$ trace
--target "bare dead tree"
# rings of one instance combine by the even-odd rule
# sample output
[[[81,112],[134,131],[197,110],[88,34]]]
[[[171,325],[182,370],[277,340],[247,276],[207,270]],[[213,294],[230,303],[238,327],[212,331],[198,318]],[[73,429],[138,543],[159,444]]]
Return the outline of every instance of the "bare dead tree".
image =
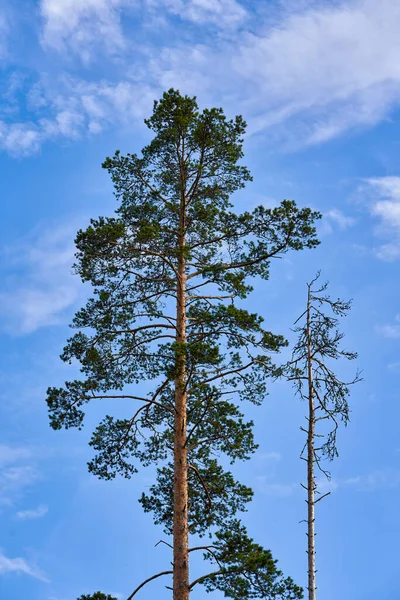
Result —
[[[357,359],[357,353],[341,349],[341,341],[345,335],[338,330],[339,318],[346,316],[351,307],[351,301],[333,300],[326,292],[328,283],[315,288],[320,276],[320,271],[307,286],[307,307],[296,321],[294,330],[298,335],[297,343],[294,347],[291,361],[285,366],[289,380],[293,381],[297,393],[301,399],[306,401],[308,409],[306,418],[307,426],[300,429],[306,434],[307,438],[300,457],[307,463],[307,485],[301,484],[307,494],[307,508],[308,600],[316,600],[315,505],[331,493],[322,494],[319,490],[316,475],[319,471],[329,480],[331,475],[321,462],[325,459],[331,460],[338,456],[337,443],[337,433],[340,422],[347,426],[349,419],[349,408],[348,399],[350,392],[350,386],[360,381],[361,377],[358,371],[353,379],[348,382],[342,380],[337,376],[332,367],[333,361],[343,358],[349,360]]]

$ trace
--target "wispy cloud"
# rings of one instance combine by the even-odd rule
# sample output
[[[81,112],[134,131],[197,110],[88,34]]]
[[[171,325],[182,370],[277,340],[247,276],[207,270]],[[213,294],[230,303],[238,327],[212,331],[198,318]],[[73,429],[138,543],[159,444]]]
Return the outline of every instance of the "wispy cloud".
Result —
[[[342,485],[349,486],[361,492],[368,492],[398,488],[400,485],[400,471],[392,468],[383,468],[372,472],[356,476],[351,478],[345,479],[342,483]]]
[[[395,323],[377,326],[377,331],[383,336],[387,338],[396,339],[400,338],[400,315],[396,315],[395,319]],[[395,363],[396,365],[399,363]]]
[[[243,22],[246,17],[247,13],[243,6],[235,0],[147,0],[147,5],[151,8],[158,10],[166,10],[174,14],[178,15],[184,20],[192,21],[202,25],[207,23],[211,23],[220,27],[234,27]]]
[[[320,235],[326,235],[332,233],[336,229],[343,231],[353,226],[356,222],[355,218],[344,214],[343,212],[338,209],[330,209],[323,214],[323,219],[319,229]]]
[[[247,35],[240,46],[235,61],[236,69],[244,79],[254,86],[258,84],[258,98],[263,97],[267,108],[258,119],[258,129],[300,117],[295,135],[302,133],[303,141],[314,143],[326,141],[349,129],[362,125],[371,125],[380,121],[400,98],[400,73],[398,67],[400,47],[397,31],[400,14],[400,2],[396,0],[383,0],[377,4],[374,0],[359,0],[328,6],[325,2],[315,3],[309,8],[297,13],[287,13],[285,20],[263,32]]]
[[[366,180],[366,185],[363,189],[368,194],[370,201],[369,207],[371,215],[378,220],[377,234],[386,240],[376,250],[376,255],[381,259],[387,261],[393,261],[400,258],[400,177],[396,176],[389,176],[378,178],[371,178]]]
[[[9,26],[7,17],[5,12],[0,8],[0,60],[6,57],[7,53],[7,39],[9,31]]]
[[[388,364],[388,369],[392,371],[400,371],[400,361],[396,361]]]
[[[30,465],[25,465],[21,466],[16,466],[0,469],[0,503],[6,505],[10,505],[22,492],[24,490],[38,480],[40,476],[35,468]]]
[[[273,451],[271,452],[257,452],[256,456],[259,460],[268,461],[280,461],[282,457],[280,453],[278,452]]]
[[[23,460],[32,459],[32,450],[27,447],[21,447],[9,446],[5,444],[0,444],[0,468],[10,464]]]
[[[43,23],[42,43],[46,47],[55,49],[59,51],[72,51],[78,54],[86,63],[91,59],[94,45],[98,50],[100,43],[108,53],[121,51],[125,45],[125,41],[121,27],[120,16],[121,7],[127,7],[139,4],[133,0],[41,0],[40,7]]]
[[[0,552],[0,575],[8,573],[13,573],[24,574],[44,582],[48,582],[49,581],[42,571],[35,566],[29,564],[25,559],[21,558],[8,558],[4,553]]]
[[[44,79],[35,83],[25,90],[27,106],[32,117],[29,121],[17,121],[9,123],[0,120],[0,147],[14,156],[28,155],[37,152],[45,142],[63,139],[74,141],[88,135],[98,134],[115,122],[132,127],[146,115],[155,98],[161,92],[146,84],[124,81],[113,83],[102,81],[94,83],[63,76],[56,82]]]
[[[16,513],[16,517],[21,520],[34,520],[39,519],[45,516],[48,512],[48,506],[44,505],[40,505],[35,509],[31,509],[19,511]]]
[[[34,463],[34,454],[32,449],[22,446],[21,447],[2,444],[0,446],[0,505],[8,506],[13,504],[16,500],[20,498],[24,491],[33,484],[40,479],[40,475]]]
[[[398,68],[400,45],[397,33],[400,16],[400,0],[384,0],[378,4],[373,0],[358,0],[329,6],[324,2],[316,2],[300,11],[286,11],[272,24],[261,19],[252,28],[253,32],[242,30],[231,43],[223,40],[214,47],[208,44],[186,45],[165,48],[153,62],[161,81],[191,89],[191,81],[202,81],[201,89],[213,97],[216,89],[224,98],[231,99],[249,118],[250,130],[254,132],[269,130],[272,141],[279,137],[290,147],[324,142],[356,127],[374,125],[387,116],[389,112],[400,100],[400,72]]]
[[[72,275],[71,267],[74,260],[74,246],[73,242],[76,226],[71,224],[52,228],[12,247],[3,249],[4,264],[7,268],[3,277],[3,290],[0,295],[0,303],[3,329],[16,334],[26,334],[34,331],[41,327],[59,324],[62,320],[64,311],[70,307],[77,299],[80,286],[79,278]]]
[[[63,52],[60,72],[72,65],[70,57],[78,55],[86,62],[96,57],[98,66],[87,81],[60,76],[39,91],[37,82],[25,95],[27,105],[20,118],[4,119],[0,126],[0,146],[12,154],[23,154],[37,150],[44,142],[61,138],[76,139],[88,133],[96,134],[112,123],[126,124],[142,118],[162,89],[174,86],[186,93],[198,93],[202,103],[224,103],[225,109],[244,112],[252,133],[268,131],[268,140],[287,149],[325,142],[351,129],[374,125],[385,119],[400,102],[400,42],[398,36],[400,17],[400,0],[355,0],[331,4],[324,2],[287,3],[286,10],[275,11],[274,18],[265,19],[237,0],[149,0],[140,4],[138,0],[41,0],[42,43],[45,48]],[[162,41],[155,36],[146,36],[146,42],[135,45],[135,39],[149,29],[157,19],[164,22]],[[188,41],[185,19],[201,26],[202,35]],[[217,35],[210,35],[215,25],[221,29]],[[234,36],[226,33],[233,26]],[[50,55],[57,62],[58,53]],[[112,73],[113,81],[104,79]]]
[[[85,63],[90,61],[103,50],[109,55],[123,55],[124,51],[129,52],[130,42],[122,27],[122,15],[127,12],[140,17],[141,10],[146,10],[159,21],[160,15],[177,15],[183,20],[192,22],[200,25],[211,24],[221,27],[235,27],[245,19],[246,11],[237,0],[146,0],[142,4],[137,0],[41,0],[40,7],[43,25],[42,40],[43,47],[65,52],[72,52],[78,55]]]
[[[300,486],[298,483],[284,483],[271,481],[271,477],[262,475],[256,478],[256,487],[258,491],[268,496],[287,497],[291,496]]]
[[[343,230],[348,228],[352,226],[356,222],[355,218],[346,215],[338,209],[332,209],[325,212],[324,217],[330,221],[336,224],[339,228]]]
[[[344,478],[320,478],[317,482],[317,489],[319,494],[331,493],[345,488],[349,488],[356,492],[371,492],[388,490],[400,487],[400,471],[389,467],[383,467],[372,472]],[[294,482],[290,482],[284,483],[271,481],[271,477],[267,476],[260,476],[256,478],[256,487],[262,493],[270,496],[285,497],[293,495],[296,491],[300,491],[300,483]]]

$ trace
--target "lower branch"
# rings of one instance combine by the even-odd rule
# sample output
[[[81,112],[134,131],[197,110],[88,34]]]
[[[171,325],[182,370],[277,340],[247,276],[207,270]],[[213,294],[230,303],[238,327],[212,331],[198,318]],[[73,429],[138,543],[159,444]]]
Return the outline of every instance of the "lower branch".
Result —
[[[172,569],[168,571],[164,571],[152,576],[141,583],[132,593],[127,599],[128,600],[132,600],[133,597],[148,583],[155,579],[164,575],[174,574],[173,573]]]
[[[330,491],[326,493],[315,500],[314,503],[315,504],[331,494],[331,491]]]

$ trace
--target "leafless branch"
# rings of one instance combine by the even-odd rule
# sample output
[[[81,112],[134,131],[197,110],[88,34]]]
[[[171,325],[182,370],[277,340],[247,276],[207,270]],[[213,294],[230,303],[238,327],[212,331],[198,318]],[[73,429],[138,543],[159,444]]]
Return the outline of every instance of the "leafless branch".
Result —
[[[132,593],[127,599],[128,600],[132,600],[132,599],[146,584],[159,577],[166,575],[173,574],[173,573],[172,569],[168,571],[164,571],[152,576],[141,583]]]

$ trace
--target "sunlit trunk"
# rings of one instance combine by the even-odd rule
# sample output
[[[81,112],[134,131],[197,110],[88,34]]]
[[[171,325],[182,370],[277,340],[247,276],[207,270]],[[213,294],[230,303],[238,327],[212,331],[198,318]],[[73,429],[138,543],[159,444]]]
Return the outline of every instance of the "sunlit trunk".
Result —
[[[187,432],[187,404],[186,381],[186,357],[181,345],[186,344],[186,261],[184,252],[185,240],[185,221],[186,199],[182,191],[180,213],[179,259],[178,264],[177,291],[177,328],[176,341],[178,345],[176,364],[177,370],[175,384],[175,406],[176,412],[175,416],[174,449],[174,513],[173,536],[173,600],[189,600],[189,563],[188,540],[188,472],[186,438]]]

